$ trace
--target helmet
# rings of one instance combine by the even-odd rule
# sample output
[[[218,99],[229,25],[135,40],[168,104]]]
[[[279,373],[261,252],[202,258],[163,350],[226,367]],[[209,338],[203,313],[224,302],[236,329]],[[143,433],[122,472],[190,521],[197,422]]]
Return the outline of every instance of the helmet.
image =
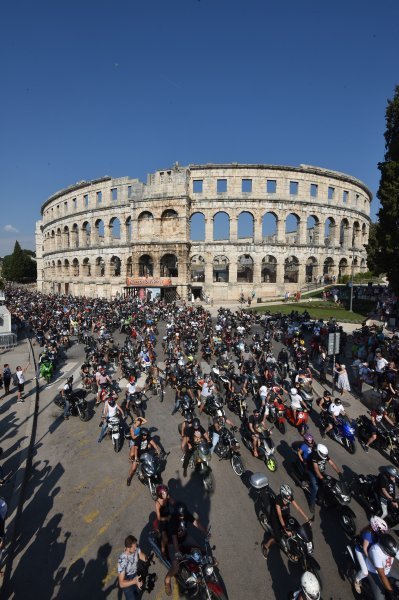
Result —
[[[140,430],[141,436],[147,436],[149,435],[149,431],[148,428],[141,428],[141,432]]]
[[[336,405],[340,405],[341,403],[341,399],[337,397],[337,398],[334,399],[335,406]]]
[[[387,531],[388,529],[387,523],[381,518],[378,516],[372,516],[369,521],[371,529],[376,533],[383,533]]]
[[[383,406],[379,406],[376,410],[377,414],[382,415],[384,414],[384,410]]]
[[[193,413],[191,412],[186,412],[186,413],[185,417],[186,421],[192,421],[193,419]]]
[[[398,546],[395,540],[390,534],[384,533],[383,533],[380,538],[378,542],[379,545],[382,550],[389,556],[393,558],[395,557],[397,552],[398,552]]]
[[[282,484],[280,488],[280,493],[283,498],[289,500],[290,502],[294,500],[293,493],[291,487],[287,484]]]
[[[129,382],[132,383],[134,383],[136,379],[134,378],[136,377],[132,376],[129,378]]]
[[[298,392],[297,388],[291,388],[290,390],[290,394],[292,395],[296,395]]]
[[[399,473],[397,469],[394,466],[390,465],[384,468],[384,472],[388,474],[388,475],[397,479],[399,479]]]
[[[158,485],[156,488],[156,493],[159,498],[161,498],[162,494],[163,493],[164,493],[168,494],[169,492],[168,488],[164,485]]]
[[[323,397],[329,397],[331,395],[329,391],[325,390],[323,394]]]
[[[192,422],[192,425],[194,429],[199,429],[200,427],[200,420],[198,418],[194,418]]]
[[[315,575],[309,571],[305,571],[301,578],[301,584],[302,590],[307,600],[320,600],[320,585]]]
[[[115,403],[115,398],[113,396],[109,396],[107,399],[108,404],[111,404],[112,407]]]
[[[309,445],[314,443],[314,439],[312,435],[312,434],[309,433],[304,435],[304,439],[307,444],[309,444]]]
[[[327,459],[328,455],[328,448],[323,444],[317,444],[317,447],[316,447],[318,455],[323,459]]]
[[[186,510],[186,505],[182,502],[177,502],[175,505],[175,514],[176,514],[180,517],[184,517]]]

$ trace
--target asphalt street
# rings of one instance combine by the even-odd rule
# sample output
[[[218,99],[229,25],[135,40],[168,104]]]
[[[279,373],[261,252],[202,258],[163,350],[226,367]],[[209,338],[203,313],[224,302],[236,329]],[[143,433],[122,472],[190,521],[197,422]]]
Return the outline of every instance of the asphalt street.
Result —
[[[43,600],[52,599],[79,600],[88,598],[112,600],[123,597],[117,586],[117,557],[123,550],[124,537],[131,533],[138,537],[144,551],[148,550],[148,533],[155,515],[155,505],[147,488],[134,478],[131,487],[125,486],[129,466],[127,443],[117,455],[109,438],[98,444],[100,409],[95,409],[93,393],[88,395],[91,409],[91,419],[85,423],[73,416],[66,422],[52,400],[67,376],[74,374],[75,388],[80,386],[79,370],[84,358],[83,346],[74,343],[67,353],[54,382],[40,389],[40,407],[32,471],[28,484],[25,502],[19,524],[13,567],[5,597],[18,599],[32,595]],[[273,474],[242,445],[241,450],[246,470],[241,479],[235,475],[228,461],[211,460],[217,487],[211,496],[206,494],[197,475],[189,472],[187,478],[183,477],[179,436],[177,427],[182,418],[179,414],[171,416],[173,401],[172,391],[167,389],[164,403],[151,396],[145,413],[154,438],[169,454],[163,478],[174,498],[184,500],[191,511],[197,511],[204,525],[211,525],[212,542],[216,547],[214,551],[230,600],[272,598],[285,599],[289,591],[297,589],[301,573],[299,567],[290,564],[275,544],[266,562],[259,549],[264,534],[257,520],[249,491],[249,476],[257,470],[267,474],[272,488],[277,491],[283,481],[295,485],[285,469],[294,456],[293,444],[301,439],[290,425],[284,437],[275,429],[273,436],[277,448],[278,470]],[[342,600],[353,597],[350,585],[340,577],[347,538],[339,526],[336,514],[317,508],[313,526],[315,557],[320,564],[323,582],[323,599]],[[361,448],[352,456],[331,439],[327,443],[333,460],[343,468],[346,477],[350,478],[354,472],[376,473],[382,464],[387,464],[374,449],[366,455]],[[157,561],[151,570],[159,576],[150,595],[155,600],[166,598],[163,582],[166,570]],[[356,512],[358,530],[367,523],[363,509],[352,499],[351,508]],[[343,399],[350,416],[352,403],[354,412],[359,413],[359,402],[349,396]],[[295,498],[308,513],[307,499],[301,489],[295,488]],[[317,415],[313,412],[310,431],[321,441],[317,428]],[[178,598],[178,587],[174,585],[173,598]],[[205,426],[209,419],[203,415],[201,420]],[[159,342],[156,350],[161,354],[161,347]],[[239,425],[238,416],[232,419]],[[121,388],[127,383],[121,379]]]

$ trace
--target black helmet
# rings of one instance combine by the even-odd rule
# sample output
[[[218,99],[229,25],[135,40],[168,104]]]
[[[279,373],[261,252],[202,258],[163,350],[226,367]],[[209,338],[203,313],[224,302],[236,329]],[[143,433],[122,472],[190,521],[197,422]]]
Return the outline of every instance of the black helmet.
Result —
[[[382,550],[389,556],[393,558],[395,557],[398,551],[398,546],[394,538],[389,534],[384,533],[380,537],[378,543]]]
[[[384,472],[388,474],[388,475],[397,479],[399,479],[399,473],[397,469],[394,466],[390,465],[384,468]]]
[[[379,406],[376,410],[377,414],[379,415],[383,415],[384,411],[384,410],[383,406]]]
[[[323,397],[329,397],[331,395],[329,391],[325,390],[323,394]]]
[[[186,421],[192,421],[193,419],[193,412],[189,411],[187,413],[186,411],[185,417]]]
[[[192,422],[192,425],[194,429],[199,429],[200,427],[200,420],[198,418],[194,418]]]
[[[177,515],[180,517],[184,517],[185,515],[186,509],[186,505],[182,502],[178,502],[175,504],[175,508],[174,510],[176,515]]]
[[[140,429],[142,430],[140,432],[141,436],[147,436],[149,435],[149,431],[148,428],[144,428],[146,427]]]
[[[335,406],[336,405],[340,405],[341,403],[341,399],[337,397],[337,398],[334,399]]]

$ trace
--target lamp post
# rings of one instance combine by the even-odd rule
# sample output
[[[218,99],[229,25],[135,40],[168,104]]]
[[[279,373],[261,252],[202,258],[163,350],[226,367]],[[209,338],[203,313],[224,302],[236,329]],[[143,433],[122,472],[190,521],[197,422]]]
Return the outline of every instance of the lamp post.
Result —
[[[355,249],[356,248],[352,247],[352,260],[351,271],[350,290],[350,302],[349,311],[353,313],[353,289],[354,269],[354,261]]]

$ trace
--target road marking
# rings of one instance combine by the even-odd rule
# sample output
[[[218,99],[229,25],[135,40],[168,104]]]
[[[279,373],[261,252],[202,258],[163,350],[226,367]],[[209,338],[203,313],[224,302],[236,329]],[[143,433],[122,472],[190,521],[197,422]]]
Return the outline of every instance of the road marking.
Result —
[[[101,513],[97,510],[96,510],[89,513],[83,517],[83,520],[88,524],[92,523],[98,516]]]

